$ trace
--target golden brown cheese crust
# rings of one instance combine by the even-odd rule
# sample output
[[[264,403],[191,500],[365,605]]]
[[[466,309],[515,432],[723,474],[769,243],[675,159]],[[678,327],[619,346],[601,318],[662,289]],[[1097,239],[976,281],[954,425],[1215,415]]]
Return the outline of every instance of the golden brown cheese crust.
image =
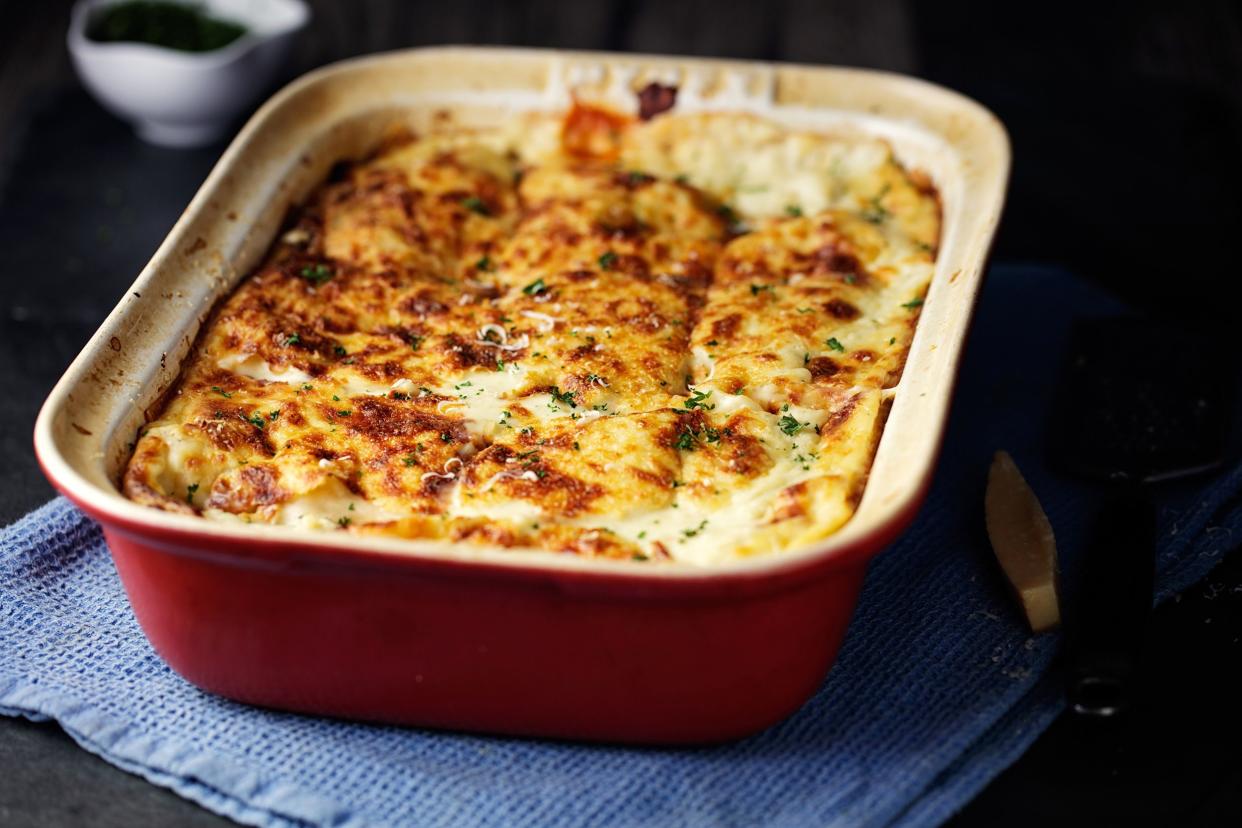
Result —
[[[262,265],[219,306],[186,364],[178,388],[139,438],[123,479],[124,493],[140,503],[205,517],[638,559],[681,559],[701,563],[806,544],[835,530],[853,513],[881,427],[883,391],[897,382],[933,263],[939,223],[934,191],[898,166],[886,149],[783,131],[748,116],[664,116],[642,123],[580,105],[562,120],[560,152],[531,159],[493,135],[446,133],[388,146],[375,158],[348,168],[309,200]],[[783,158],[809,206],[737,212],[748,191],[741,177],[722,183],[701,159],[731,157],[739,141],[759,158]]]

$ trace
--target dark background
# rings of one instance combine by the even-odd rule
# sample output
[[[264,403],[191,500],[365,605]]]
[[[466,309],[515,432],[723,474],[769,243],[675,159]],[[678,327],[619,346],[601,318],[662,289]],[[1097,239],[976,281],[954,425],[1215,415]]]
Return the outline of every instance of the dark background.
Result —
[[[311,0],[316,17],[300,42],[289,76],[350,55],[424,44],[475,43],[688,54],[852,65],[911,73],[965,92],[992,109],[1010,129],[1015,159],[1009,202],[994,259],[1061,263],[1161,318],[1232,333],[1242,308],[1238,262],[1242,218],[1242,5],[1234,2],[1025,4],[871,0],[732,2],[543,0],[518,4],[473,0],[334,2]],[[63,46],[69,3],[0,1],[0,381],[0,523],[6,523],[52,496],[29,451],[34,414],[47,391],[159,244],[223,148],[177,152],[143,145],[81,92]],[[1242,681],[1233,675],[1242,654],[1242,557],[1235,553],[1202,585],[1158,611],[1149,642],[1140,705],[1128,719],[1095,729],[1066,715],[954,821],[956,825],[1242,825]],[[0,825],[222,825],[228,823],[79,750],[56,726],[0,720]],[[1153,348],[1167,345],[1153,328]]]

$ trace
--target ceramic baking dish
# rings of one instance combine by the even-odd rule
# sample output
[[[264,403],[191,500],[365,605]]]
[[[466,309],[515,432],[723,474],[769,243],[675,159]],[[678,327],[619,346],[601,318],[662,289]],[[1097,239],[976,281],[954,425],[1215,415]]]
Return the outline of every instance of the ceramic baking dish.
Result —
[[[966,332],[1004,196],[1009,164],[1008,138],[993,115],[965,97],[918,80],[871,71],[663,57],[450,47],[405,51],[336,64],[298,79],[264,105],[239,134],[145,269],[51,393],[36,423],[35,444],[42,467],[55,486],[100,522],[138,620],[158,653],[180,674],[206,690],[242,701],[284,709],[370,720],[501,733],[645,743],[689,743],[725,740],[755,732],[794,712],[822,682],[845,633],[868,561],[911,522],[930,482]],[[845,528],[813,548],[704,569],[682,564],[648,566],[530,552],[226,525],[138,506],[119,495],[117,478],[145,412],[173,382],[206,314],[265,253],[289,207],[304,198],[340,159],[361,157],[395,119],[415,127],[446,116],[465,124],[491,124],[517,111],[565,108],[572,95],[634,111],[634,91],[653,79],[679,86],[677,110],[749,110],[790,125],[884,136],[904,163],[932,175],[944,202],[943,237],[935,274],[859,509]]]

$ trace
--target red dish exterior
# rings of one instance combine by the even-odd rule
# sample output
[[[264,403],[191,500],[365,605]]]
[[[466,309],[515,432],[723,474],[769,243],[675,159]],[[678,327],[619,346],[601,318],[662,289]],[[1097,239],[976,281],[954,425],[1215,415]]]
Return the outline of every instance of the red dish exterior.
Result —
[[[688,744],[726,741],[755,733],[795,712],[819,688],[843,639],[860,590],[868,556],[862,548],[803,571],[770,576],[659,581],[600,573],[524,571],[363,553],[339,555],[264,540],[223,549],[180,531],[152,533],[96,513],[140,625],[160,656],[178,673],[204,690],[256,705],[346,718],[495,733],[643,744]]]

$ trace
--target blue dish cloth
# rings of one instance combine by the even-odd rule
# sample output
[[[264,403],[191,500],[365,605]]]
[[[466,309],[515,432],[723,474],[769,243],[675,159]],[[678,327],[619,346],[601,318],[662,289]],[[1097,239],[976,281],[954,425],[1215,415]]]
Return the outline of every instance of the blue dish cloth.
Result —
[[[97,527],[60,498],[28,516],[0,535],[0,711],[59,723],[87,750],[235,820],[252,825],[657,825],[922,826],[943,822],[1023,752],[1062,709],[1059,677],[1049,670],[1059,635],[1030,636],[1005,588],[983,532],[983,487],[992,451],[1010,449],[1046,507],[1057,534],[1066,584],[1071,587],[1092,492],[1051,477],[1044,465],[1043,431],[1071,314],[1116,312],[1114,301],[1060,270],[1010,266],[994,270],[984,293],[958,387],[947,440],[930,496],[913,528],[871,564],[858,608],[836,665],[823,686],[802,711],[764,733],[731,745],[705,749],[637,749],[496,738],[347,723],[251,708],[199,692],[166,667],[142,638]],[[1205,575],[1242,532],[1242,465],[1173,492],[1161,503],[1157,599],[1165,599]]]

